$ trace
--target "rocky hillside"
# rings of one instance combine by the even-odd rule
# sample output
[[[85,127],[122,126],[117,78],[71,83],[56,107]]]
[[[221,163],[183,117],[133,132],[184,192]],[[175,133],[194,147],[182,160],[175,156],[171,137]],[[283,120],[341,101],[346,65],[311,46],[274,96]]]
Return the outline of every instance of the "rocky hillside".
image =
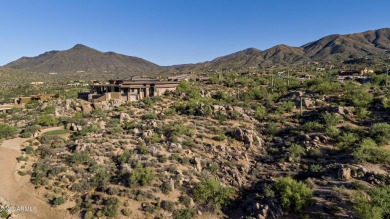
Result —
[[[384,85],[386,75],[372,74],[372,83],[362,84],[351,81],[335,81],[330,77],[299,81],[299,74],[292,72],[286,84],[286,78],[276,78],[272,85],[254,75],[239,76],[229,72],[211,83],[181,81],[176,91],[134,102],[120,104],[113,102],[92,103],[62,95],[66,92],[58,91],[55,99],[42,103],[34,101],[0,116],[0,139],[19,136],[30,139],[23,145],[16,173],[24,180],[30,180],[30,187],[38,192],[40,198],[58,210],[68,210],[74,217],[91,218],[173,218],[177,219],[206,218],[255,218],[268,219],[291,218],[388,218],[390,214],[390,175],[390,92]],[[57,131],[43,134],[38,131],[55,126]]]
[[[157,68],[160,66],[140,58],[123,55],[112,52],[102,52],[80,44],[79,44],[68,50],[62,51],[53,51],[47,52],[35,57],[23,57],[4,66],[11,68],[31,72],[38,72],[49,73],[53,72],[60,73],[90,72],[121,73],[129,73],[146,72]]]

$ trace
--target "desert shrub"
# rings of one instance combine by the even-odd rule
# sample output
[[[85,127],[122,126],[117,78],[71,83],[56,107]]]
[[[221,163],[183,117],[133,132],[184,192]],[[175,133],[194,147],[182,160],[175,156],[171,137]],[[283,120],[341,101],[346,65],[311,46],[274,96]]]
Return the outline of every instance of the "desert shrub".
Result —
[[[132,150],[127,150],[125,151],[121,154],[114,158],[114,162],[115,161],[119,164],[121,164],[128,163],[133,156],[134,155],[134,151]]]
[[[221,122],[226,121],[228,118],[225,114],[218,112],[213,114],[215,115],[213,116],[214,118],[215,119]]]
[[[316,78],[318,79],[314,79],[308,82],[308,86],[309,86],[311,90],[318,92],[320,94],[324,94],[326,95],[333,94],[339,90],[340,86],[340,84],[335,82],[326,81],[325,82],[323,78]]]
[[[318,131],[323,128],[323,125],[315,121],[308,121],[310,122],[306,122],[302,127],[302,129],[306,132],[311,132]]]
[[[351,82],[347,82],[346,84],[345,82],[345,87],[343,90],[344,92],[343,97],[346,101],[351,102],[354,106],[359,107],[367,107],[373,100],[373,94],[372,94],[368,92],[367,91],[364,86],[357,85]]]
[[[8,213],[6,210],[2,210],[0,213],[0,218],[7,218],[9,214]]]
[[[301,146],[297,144],[293,144],[288,148],[289,156],[294,162],[299,161],[300,157],[305,154],[305,149]]]
[[[154,120],[158,119],[158,117],[156,113],[154,112],[147,112],[143,114],[142,119],[146,120],[150,119],[148,120]]]
[[[36,185],[42,185],[45,183],[48,172],[50,168],[50,166],[43,162],[38,162],[33,165],[33,171],[31,175],[31,182]]]
[[[39,129],[40,128],[36,125],[29,125],[31,126],[27,126],[22,132],[20,136],[23,138],[27,138],[31,137],[33,133],[37,132]]]
[[[131,209],[125,208],[121,210],[121,212],[124,216],[128,216],[127,217],[132,215],[132,213],[133,213]]]
[[[219,91],[217,92],[212,96],[214,99],[224,101],[229,100],[229,96],[226,92],[222,91]]]
[[[179,202],[185,206],[188,207],[190,207],[191,203],[191,199],[190,197],[186,195],[183,195],[179,197]]]
[[[89,155],[83,152],[79,153],[76,153],[72,155],[68,158],[68,162],[71,164],[79,164],[84,163],[90,160],[90,159]]]
[[[176,92],[182,93],[186,93],[191,91],[192,89],[191,85],[188,81],[182,80],[184,81],[180,81],[180,82],[176,89]]]
[[[13,137],[14,136],[18,133],[18,128],[4,123],[0,123],[0,139],[9,138]]]
[[[195,217],[196,215],[196,210],[191,208],[187,208],[189,209],[181,209],[177,211],[173,214],[173,218],[176,219],[191,219]]]
[[[161,201],[160,205],[162,209],[167,210],[165,211],[173,212],[175,207],[175,203],[171,201],[170,201],[165,200]]]
[[[258,106],[257,108],[256,106],[255,114],[255,118],[259,120],[261,120],[265,118],[267,114],[267,109],[263,106]]]
[[[321,115],[321,116],[324,122],[327,126],[328,127],[334,126],[338,124],[336,123],[339,123],[341,119],[339,115],[334,113],[332,113],[326,112]]]
[[[354,201],[353,208],[356,214],[359,218],[366,219],[373,219],[390,218],[390,186],[387,186],[382,187],[374,188],[368,191],[367,194],[361,191],[355,193],[354,197]]]
[[[368,118],[371,113],[367,108],[361,107],[356,108],[356,112],[355,110],[356,115],[358,118],[363,120]]]
[[[373,125],[372,126],[369,131],[369,132],[371,136],[379,145],[383,145],[389,142],[390,140],[390,124],[384,123],[377,123]]]
[[[44,126],[54,126],[58,124],[59,122],[58,117],[57,119],[54,115],[48,114],[44,114],[42,115],[37,117],[35,121],[36,124]]]
[[[177,113],[175,108],[169,108],[165,110],[164,111],[164,115],[166,116],[170,116],[168,117],[176,115],[176,113]]]
[[[329,137],[333,137],[334,138],[338,136],[339,136],[340,132],[340,130],[336,127],[327,127],[325,131],[325,132]]]
[[[148,185],[154,180],[155,176],[155,174],[153,170],[147,167],[145,167],[141,164],[137,164],[136,168],[131,172],[128,180],[129,184],[129,185],[133,186],[142,185],[140,186]]]
[[[276,180],[274,186],[274,190],[277,196],[281,199],[283,208],[286,211],[300,212],[308,205],[312,203],[312,191],[306,184],[297,181],[289,177],[281,177]]]
[[[106,199],[105,199],[103,203],[105,205],[102,211],[103,214],[108,217],[115,217],[117,213],[117,210],[119,206],[119,199],[115,197],[110,197]]]
[[[212,210],[219,210],[221,206],[222,205],[227,203],[231,198],[233,194],[233,189],[225,187],[223,187],[220,183],[220,182],[213,178],[208,178],[210,179],[204,179],[199,183],[197,185],[193,191],[193,195],[196,201],[201,204],[207,209]]]
[[[358,147],[352,154],[357,161],[362,162],[383,163],[390,163],[390,150],[383,148],[378,146],[375,141],[370,138],[367,138],[362,140]]]
[[[343,150],[351,150],[354,145],[359,139],[357,135],[353,133],[349,132],[345,132],[340,136],[338,137],[336,146]]]
[[[279,129],[276,124],[277,123],[271,122],[267,124],[266,127],[266,131],[265,129],[266,134],[271,135],[276,135],[279,131]]]
[[[193,135],[193,131],[188,127],[187,126],[176,123],[171,123],[171,124],[164,126],[160,131],[159,129],[159,133],[163,134],[169,139],[172,141],[174,138],[179,136],[182,135],[192,136]]]
[[[51,200],[51,204],[54,206],[57,206],[62,204],[65,203],[65,199],[62,197],[56,197]]]
[[[279,113],[292,112],[293,108],[294,110],[295,104],[293,101],[285,101],[287,102],[282,102],[282,104],[277,108],[277,112]]]
[[[107,170],[106,168],[101,166],[99,166],[91,168],[91,171],[93,171],[94,175],[90,182],[90,185],[94,187],[101,187],[107,185],[110,180],[111,176],[111,175]]]
[[[169,183],[165,182],[164,181],[160,187],[161,191],[165,194],[169,194],[172,190],[172,189]]]

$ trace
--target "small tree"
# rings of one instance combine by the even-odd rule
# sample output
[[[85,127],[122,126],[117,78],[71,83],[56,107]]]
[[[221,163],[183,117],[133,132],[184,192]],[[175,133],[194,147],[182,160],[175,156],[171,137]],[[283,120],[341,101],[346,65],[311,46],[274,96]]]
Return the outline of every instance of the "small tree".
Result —
[[[324,121],[328,128],[329,127],[334,126],[341,120],[340,116],[334,113],[332,113],[326,112],[322,114],[322,117]]]
[[[370,132],[369,130],[371,136],[379,145],[383,145],[389,142],[390,140],[390,124],[384,123],[376,123],[371,127]]]
[[[147,167],[145,167],[141,164],[137,164],[136,168],[131,172],[128,180],[130,185],[140,185],[142,186],[147,185],[151,183],[155,177],[155,174],[153,170]]]
[[[305,149],[301,146],[297,144],[292,144],[288,149],[290,158],[291,158],[293,162],[294,160],[294,162],[299,161],[300,157],[305,154]]]
[[[0,139],[13,137],[14,136],[18,133],[18,128],[4,123],[0,123]]]
[[[233,194],[233,189],[224,187],[217,180],[213,178],[208,178],[210,179],[203,179],[195,188],[193,192],[193,193],[195,200],[203,205],[208,209],[213,210],[219,210],[221,206],[222,205],[227,203],[231,198]]]
[[[283,209],[287,211],[301,212],[305,206],[311,204],[312,200],[312,191],[306,184],[297,181],[289,177],[281,177],[276,180],[274,187],[275,192],[280,198],[282,202]]]

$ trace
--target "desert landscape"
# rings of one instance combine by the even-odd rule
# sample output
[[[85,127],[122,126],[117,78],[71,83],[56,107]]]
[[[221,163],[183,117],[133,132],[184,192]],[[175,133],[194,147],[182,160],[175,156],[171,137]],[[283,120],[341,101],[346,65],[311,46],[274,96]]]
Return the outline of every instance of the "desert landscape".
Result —
[[[331,1],[315,7],[311,2],[277,2],[167,1],[161,2],[148,0],[104,2],[81,1],[32,3],[21,1],[0,3],[0,20],[4,22],[0,44],[0,219],[97,219],[103,218],[166,219],[215,219],[219,218],[248,219],[343,218],[390,219],[390,30],[387,21],[389,3],[382,2],[374,9],[356,0],[353,11],[346,2]]]

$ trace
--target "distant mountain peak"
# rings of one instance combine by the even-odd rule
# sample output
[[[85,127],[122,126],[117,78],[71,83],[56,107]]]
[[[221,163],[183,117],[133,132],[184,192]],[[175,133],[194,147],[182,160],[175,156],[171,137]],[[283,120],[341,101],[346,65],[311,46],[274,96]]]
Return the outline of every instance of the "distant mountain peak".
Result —
[[[81,51],[79,50],[84,51],[93,51],[91,50],[95,51],[99,51],[97,50],[92,48],[84,45],[82,44],[76,44],[75,46],[68,50],[76,50]]]
[[[246,53],[244,54],[252,54],[256,52],[260,52],[262,51],[258,49],[253,47],[249,47],[251,48],[248,48],[242,51]]]
[[[112,52],[104,53],[82,44],[78,44],[67,50],[46,52],[35,57],[24,57],[7,64],[6,66],[15,69],[38,72],[76,72],[80,70],[91,72],[110,72],[114,73],[147,72],[154,69],[159,68],[159,66],[146,60],[140,58],[117,54]]]

